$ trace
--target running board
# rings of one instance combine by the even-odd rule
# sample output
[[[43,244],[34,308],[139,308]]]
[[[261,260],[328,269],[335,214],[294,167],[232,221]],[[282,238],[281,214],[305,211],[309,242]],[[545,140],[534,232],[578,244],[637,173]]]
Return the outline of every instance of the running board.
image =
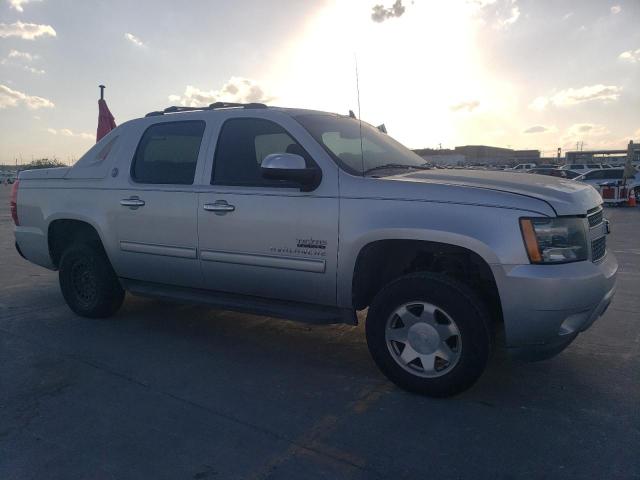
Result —
[[[315,324],[334,324],[341,323],[353,325],[357,325],[357,317],[354,310],[320,305],[262,298],[209,290],[180,287],[129,279],[120,278],[123,287],[133,295],[171,300],[179,302],[203,304],[220,309],[273,317]]]

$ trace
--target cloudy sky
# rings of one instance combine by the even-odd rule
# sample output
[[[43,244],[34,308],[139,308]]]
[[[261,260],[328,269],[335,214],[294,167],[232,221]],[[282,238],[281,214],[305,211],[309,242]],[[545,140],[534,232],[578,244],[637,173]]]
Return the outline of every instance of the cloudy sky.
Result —
[[[0,164],[52,155],[68,163],[79,156],[94,142],[97,116],[98,83],[107,84],[106,98],[118,123],[173,104],[200,105],[218,101],[264,101],[274,105],[305,107],[344,113],[357,109],[355,58],[358,62],[362,119],[374,124],[385,122],[390,134],[412,148],[480,144],[542,149],[549,156],[556,147],[575,148],[576,142],[584,142],[584,148],[623,148],[630,138],[640,139],[640,0],[631,0],[269,0],[194,0],[187,2],[163,0],[0,0]]]

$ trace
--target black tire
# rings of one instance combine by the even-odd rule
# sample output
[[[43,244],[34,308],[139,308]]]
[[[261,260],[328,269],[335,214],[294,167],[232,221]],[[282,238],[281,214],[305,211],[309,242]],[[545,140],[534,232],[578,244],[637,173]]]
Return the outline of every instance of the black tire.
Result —
[[[78,243],[71,246],[64,251],[61,258],[59,268],[59,282],[64,299],[73,312],[81,316],[91,318],[104,318],[112,316],[120,308],[125,294],[109,261],[100,245],[96,245],[85,243]]]
[[[382,289],[377,295],[370,306],[366,322],[366,334],[369,350],[375,362],[388,379],[405,390],[434,397],[446,397],[455,395],[471,387],[482,374],[486,366],[492,347],[492,328],[485,306],[468,287],[442,275],[421,272],[400,277]],[[398,307],[412,302],[426,302],[444,310],[455,323],[461,340],[461,347],[457,362],[450,370],[435,378],[428,378],[412,373],[397,363],[388,346],[385,332],[388,321]]]

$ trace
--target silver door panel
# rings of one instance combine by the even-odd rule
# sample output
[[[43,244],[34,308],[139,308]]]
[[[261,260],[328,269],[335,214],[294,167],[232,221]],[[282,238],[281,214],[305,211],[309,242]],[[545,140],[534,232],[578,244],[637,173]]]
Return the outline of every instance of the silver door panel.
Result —
[[[260,267],[265,267],[309,272],[316,273],[324,273],[326,268],[326,261],[322,260],[315,260],[287,257],[260,255],[244,254],[228,252],[201,250],[201,260],[208,261]]]
[[[316,197],[288,189],[276,189],[240,187],[218,187],[217,192],[200,193],[198,214],[199,230],[199,248],[205,287],[215,290],[271,298],[323,304],[335,304],[336,285],[338,198]],[[205,209],[205,205],[223,202],[234,207],[234,211],[221,215]]]
[[[113,190],[112,201],[116,206],[111,213],[112,228],[116,235],[119,250],[117,270],[121,277],[160,283],[192,287],[202,287],[202,278],[197,253],[197,221],[196,216],[197,194],[190,185],[182,190],[171,187],[152,189],[147,185],[135,190]],[[129,199],[136,196],[145,205],[132,207],[120,205],[121,199]]]

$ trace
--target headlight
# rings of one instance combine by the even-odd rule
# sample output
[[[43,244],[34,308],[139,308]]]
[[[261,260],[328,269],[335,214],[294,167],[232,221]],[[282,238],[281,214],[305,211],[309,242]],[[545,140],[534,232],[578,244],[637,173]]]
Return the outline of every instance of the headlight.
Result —
[[[570,218],[521,218],[520,223],[525,245],[531,263],[563,263],[587,260],[587,246],[584,222],[581,218],[572,217]]]

